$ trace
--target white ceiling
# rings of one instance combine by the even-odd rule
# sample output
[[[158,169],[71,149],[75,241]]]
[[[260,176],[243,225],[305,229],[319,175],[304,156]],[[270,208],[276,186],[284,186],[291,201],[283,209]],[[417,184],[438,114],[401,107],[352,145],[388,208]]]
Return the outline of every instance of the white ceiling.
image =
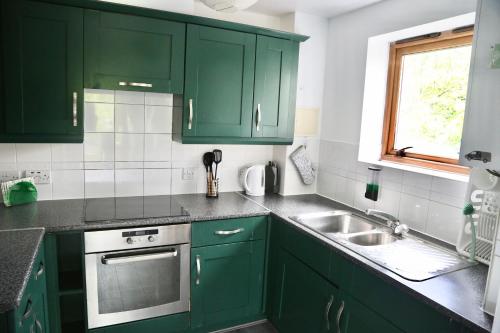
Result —
[[[248,10],[270,15],[282,15],[297,11],[318,15],[325,17],[332,17],[347,12],[381,1],[382,0],[259,0],[256,4],[249,8]]]

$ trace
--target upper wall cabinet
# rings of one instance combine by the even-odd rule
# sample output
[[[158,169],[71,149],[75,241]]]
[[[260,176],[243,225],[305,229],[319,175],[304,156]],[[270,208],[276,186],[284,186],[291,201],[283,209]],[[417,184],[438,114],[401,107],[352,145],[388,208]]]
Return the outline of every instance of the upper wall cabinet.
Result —
[[[460,161],[462,165],[500,170],[500,93],[500,28],[500,0],[480,0],[478,4],[475,32],[469,82],[469,87],[460,156]]]
[[[254,109],[252,133],[252,137],[275,138],[288,138],[293,141],[293,132],[297,74],[298,58],[298,43],[282,39],[263,36],[258,36],[257,41],[254,98]]]
[[[138,16],[120,14],[91,10],[85,10],[85,87],[99,89],[130,90],[179,94],[183,92],[185,35],[186,24]]]
[[[182,143],[214,143],[290,144],[293,140],[293,133],[298,57],[298,42],[282,39],[216,28],[193,25],[188,25],[187,33],[184,108],[182,120]]]
[[[256,35],[252,34],[188,24],[187,33],[186,62],[184,105],[183,137],[190,138],[194,137],[201,138],[198,143],[207,143],[212,142],[219,138],[233,138],[238,139],[251,137],[252,107],[254,76]]]
[[[0,116],[0,142],[83,142],[83,9],[26,1],[2,1],[2,42],[3,103]]]

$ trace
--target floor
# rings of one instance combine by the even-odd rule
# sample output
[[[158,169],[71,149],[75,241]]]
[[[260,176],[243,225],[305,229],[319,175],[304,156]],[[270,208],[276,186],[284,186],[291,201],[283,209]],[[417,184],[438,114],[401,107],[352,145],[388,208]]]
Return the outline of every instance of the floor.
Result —
[[[252,326],[240,329],[238,329],[226,332],[227,333],[277,333],[277,331],[270,323],[266,322],[266,323],[259,324]]]

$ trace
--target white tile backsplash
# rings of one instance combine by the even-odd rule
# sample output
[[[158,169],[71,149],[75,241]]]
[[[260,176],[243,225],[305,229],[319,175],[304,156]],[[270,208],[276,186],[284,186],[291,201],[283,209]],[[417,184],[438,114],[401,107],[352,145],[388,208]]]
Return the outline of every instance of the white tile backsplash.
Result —
[[[59,199],[69,199],[82,198],[84,194],[84,170],[53,170],[51,174],[52,180],[52,195],[54,200]]]
[[[0,144],[0,157],[1,155],[0,163],[4,164],[11,163],[16,163],[16,149],[15,144]]]
[[[115,161],[144,161],[144,134],[130,134],[117,133],[115,136]]]
[[[115,183],[114,170],[85,170],[84,174],[85,190],[85,197],[89,198],[110,197],[115,195]]]
[[[145,105],[145,133],[172,133],[172,106]]]
[[[145,142],[144,161],[171,161],[172,143],[172,139],[170,134],[145,134]]]
[[[115,91],[115,103],[120,104],[135,104],[144,105],[145,103],[145,94],[144,92],[122,91]]]
[[[381,184],[378,202],[374,202],[364,199],[364,193],[367,177],[367,164],[357,162],[357,145],[340,142],[321,141],[320,148],[320,166],[318,178],[318,193],[363,210],[372,207],[386,211],[398,217],[402,222],[407,224],[413,229],[430,235],[452,244],[456,243],[463,216],[461,212],[465,199],[467,184],[462,182],[393,169],[386,167],[381,171]]]
[[[85,133],[84,140],[84,160],[91,162],[105,162],[114,161],[115,156],[114,151],[114,133]]]
[[[50,144],[16,144],[17,162],[51,162],[51,151]]]
[[[169,195],[171,192],[171,185],[172,169],[144,169],[144,195]]]
[[[114,132],[114,104],[106,103],[94,103],[86,102],[84,106],[85,115],[84,120],[84,124],[85,132]]]
[[[126,104],[115,104],[115,132],[120,133],[144,133],[144,105]]]
[[[229,145],[185,145],[172,141],[173,108],[182,112],[182,108],[174,107],[174,95],[166,94],[89,89],[85,89],[85,120],[84,144],[0,144],[0,170],[16,171],[20,174],[27,169],[52,170],[52,184],[40,186],[40,199],[69,199],[85,197],[100,197],[113,196],[174,194],[206,192],[206,174],[201,159],[204,152],[219,148],[223,150],[223,161],[219,170],[220,186],[221,191],[230,191],[241,190],[238,172],[242,166],[254,163],[266,163],[273,158],[273,146]],[[192,177],[183,178],[183,171],[186,167],[193,173]],[[182,105],[181,98],[175,98],[177,105]],[[309,149],[318,149],[319,141],[314,148],[309,144]]]
[[[115,172],[115,196],[121,197],[130,196],[142,196],[144,187],[143,184],[144,176],[143,169],[116,169]]]

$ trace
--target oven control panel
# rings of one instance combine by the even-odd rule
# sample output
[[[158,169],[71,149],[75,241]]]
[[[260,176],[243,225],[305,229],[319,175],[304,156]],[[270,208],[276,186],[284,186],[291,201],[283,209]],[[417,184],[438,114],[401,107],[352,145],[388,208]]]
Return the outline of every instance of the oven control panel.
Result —
[[[126,243],[131,245],[135,244],[139,244],[144,243],[142,244],[154,243],[158,238],[158,233],[159,233],[158,229],[145,229],[145,230],[123,231],[122,233],[122,237],[126,242]]]
[[[134,249],[151,247],[164,246],[175,244],[179,244],[190,243],[191,235],[191,226],[187,223],[181,224],[165,225],[159,226],[109,230],[95,231],[88,231],[84,233],[85,249],[85,253],[91,253],[115,251],[127,249]]]

